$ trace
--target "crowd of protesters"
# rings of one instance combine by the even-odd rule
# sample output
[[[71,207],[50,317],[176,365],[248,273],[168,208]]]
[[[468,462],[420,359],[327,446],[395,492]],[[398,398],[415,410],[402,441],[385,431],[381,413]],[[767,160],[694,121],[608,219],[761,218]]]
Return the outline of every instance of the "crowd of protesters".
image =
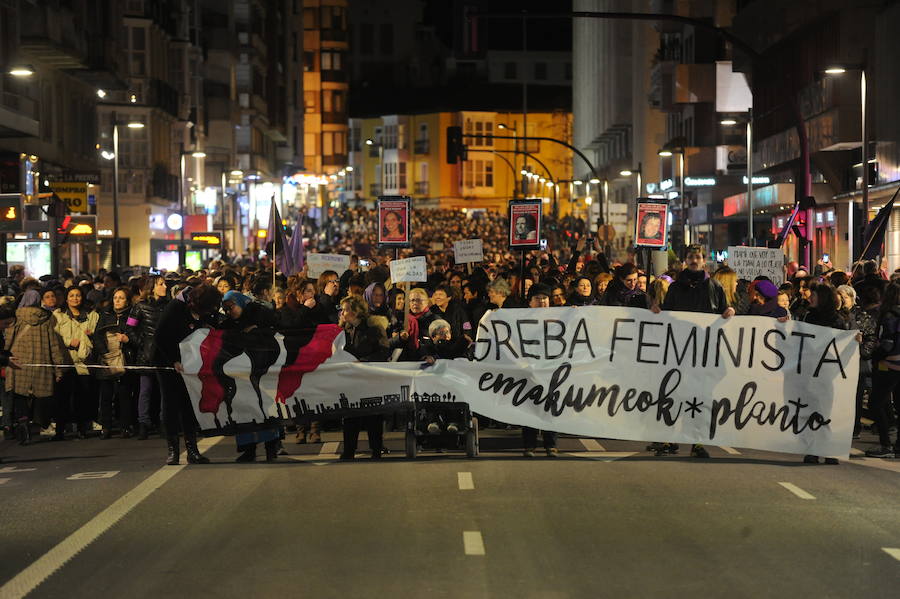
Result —
[[[58,279],[26,277],[21,268],[11,270],[0,306],[0,322],[5,350],[0,355],[5,381],[2,394],[2,425],[6,437],[27,445],[36,434],[55,440],[119,435],[143,440],[158,432],[167,442],[167,464],[178,464],[182,438],[190,464],[209,461],[197,450],[197,426],[182,377],[179,342],[199,327],[281,332],[287,336],[323,324],[339,324],[346,332],[346,350],[361,361],[397,360],[430,363],[469,355],[478,321],[490,309],[559,306],[622,306],[652,310],[680,310],[734,316],[757,315],[859,332],[861,366],[857,391],[854,436],[860,435],[864,415],[874,421],[880,445],[866,453],[876,457],[894,457],[900,450],[890,437],[900,402],[900,304],[900,274],[890,279],[872,262],[862,262],[852,273],[818,268],[816,273],[792,263],[786,266],[786,282],[780,285],[762,276],[754,281],[740,280],[732,269],[708,262],[701,246],[688,246],[684,261],[671,261],[668,271],[653,277],[632,262],[609,262],[596,241],[578,233],[581,222],[556,222],[551,250],[527,253],[524,266],[505,246],[506,217],[487,211],[461,218],[457,211],[421,211],[413,224],[418,245],[428,242],[428,281],[408,290],[390,284],[389,252],[370,251],[367,265],[354,255],[346,272],[326,271],[313,280],[305,270],[289,276],[273,271],[267,259],[212,260],[205,270],[163,274],[100,272],[95,275],[64,272]],[[359,244],[371,243],[372,211],[346,210],[334,215],[328,252],[359,251]],[[373,459],[382,457],[383,416],[343,419],[344,459],[355,459],[358,433],[366,428]],[[263,443],[269,462],[283,450],[283,434],[276,429],[238,436],[239,461],[255,461],[257,444]],[[485,239],[485,261],[478,265],[452,265],[452,241],[474,237]],[[296,441],[301,443],[322,441],[318,422],[297,422]],[[522,430],[524,456],[535,456],[538,430]],[[542,440],[547,457],[557,456],[556,434],[545,431]],[[678,453],[678,444],[657,441],[649,447],[657,453]],[[691,456],[709,458],[703,445],[693,445]],[[819,463],[819,456],[805,456],[804,462]]]

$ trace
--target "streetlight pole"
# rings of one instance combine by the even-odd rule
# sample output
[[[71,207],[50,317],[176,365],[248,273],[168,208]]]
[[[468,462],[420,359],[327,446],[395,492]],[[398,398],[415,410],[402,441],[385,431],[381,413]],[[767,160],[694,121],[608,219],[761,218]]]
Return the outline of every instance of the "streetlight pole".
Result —
[[[753,158],[752,123],[752,108],[750,108],[746,125],[746,152],[747,156],[746,160],[747,168],[747,200],[748,222],[747,245],[751,247],[755,245],[755,236],[753,214],[753,185],[752,181],[753,173]]]
[[[185,194],[184,190],[185,184],[185,160],[186,156],[191,156],[195,158],[206,158],[205,152],[193,150],[189,152],[183,151],[184,143],[181,144],[182,150],[180,153],[179,202],[179,215],[181,219],[181,226],[179,230],[179,245],[178,249],[179,259],[179,265],[182,270],[186,267],[186,259],[185,228],[186,224],[185,213]]]
[[[117,114],[113,112],[113,183],[113,236],[111,252],[111,262],[112,270],[117,270],[119,267],[119,209],[118,191],[119,181],[119,156],[118,133],[118,127]]]

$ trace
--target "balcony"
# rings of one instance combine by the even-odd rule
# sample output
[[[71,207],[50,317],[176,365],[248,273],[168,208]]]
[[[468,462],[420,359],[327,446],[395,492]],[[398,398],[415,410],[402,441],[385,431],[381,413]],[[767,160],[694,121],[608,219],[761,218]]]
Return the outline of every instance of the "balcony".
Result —
[[[347,117],[346,113],[340,112],[323,112],[321,116],[322,123],[329,124],[347,124]]]
[[[327,82],[335,82],[342,83],[347,81],[347,75],[345,71],[339,70],[322,70],[320,74],[321,74],[321,80]]]
[[[40,134],[40,127],[35,100],[9,92],[1,92],[0,97],[0,138],[36,137]]]
[[[429,153],[429,149],[430,145],[428,139],[418,139],[414,141],[414,153],[420,155],[424,155]]]
[[[369,187],[369,195],[372,197],[376,197],[382,195],[382,188],[380,184],[376,183],[372,183]]]
[[[417,195],[428,195],[429,191],[429,181],[416,181],[414,187],[414,193]]]
[[[320,37],[322,41],[343,42],[348,42],[348,35],[346,30],[338,29],[322,29],[320,32]]]
[[[654,65],[651,71],[650,78],[650,88],[648,96],[650,107],[665,111],[671,111],[674,107],[674,87],[673,83],[676,63],[672,61],[663,61]]]

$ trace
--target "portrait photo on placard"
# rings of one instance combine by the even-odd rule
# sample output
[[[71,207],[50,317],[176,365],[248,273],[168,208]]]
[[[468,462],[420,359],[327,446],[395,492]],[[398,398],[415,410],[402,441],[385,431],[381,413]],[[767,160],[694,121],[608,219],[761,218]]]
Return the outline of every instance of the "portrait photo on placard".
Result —
[[[391,200],[385,199],[378,202],[378,243],[389,245],[408,245],[411,239],[410,230],[410,202],[406,199]]]
[[[509,244],[511,248],[521,248],[525,249],[539,246],[542,207],[541,200],[535,201],[515,201],[510,203],[510,219]]]
[[[639,247],[646,247],[662,249],[667,246],[668,205],[664,202],[646,201],[639,201],[637,205],[635,245]]]

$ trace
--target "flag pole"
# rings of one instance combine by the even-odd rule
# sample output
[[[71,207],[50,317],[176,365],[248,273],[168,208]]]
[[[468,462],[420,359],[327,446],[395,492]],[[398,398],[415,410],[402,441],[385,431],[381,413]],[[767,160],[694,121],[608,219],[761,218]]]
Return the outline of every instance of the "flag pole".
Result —
[[[852,281],[852,279],[860,265],[862,259],[867,253],[871,245],[874,241],[876,236],[874,230],[873,233],[856,261],[850,277]],[[889,204],[894,202],[900,192],[900,188],[899,186],[888,203]]]

